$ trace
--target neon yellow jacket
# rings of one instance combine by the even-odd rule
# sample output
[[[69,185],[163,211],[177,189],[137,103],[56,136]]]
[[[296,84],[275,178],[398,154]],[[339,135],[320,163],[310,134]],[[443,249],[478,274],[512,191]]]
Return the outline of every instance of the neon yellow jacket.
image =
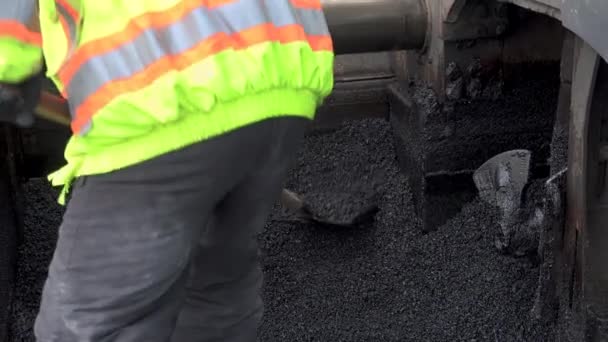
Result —
[[[319,0],[3,0],[0,7],[0,82],[18,82],[40,70],[42,53],[45,59],[48,74],[71,105],[73,135],[66,148],[67,165],[50,176],[54,185],[64,185],[64,194],[74,177],[110,172],[268,118],[287,115],[313,118],[317,108],[333,88],[333,54],[332,43]],[[36,1],[39,7],[40,40],[30,17],[36,13]]]

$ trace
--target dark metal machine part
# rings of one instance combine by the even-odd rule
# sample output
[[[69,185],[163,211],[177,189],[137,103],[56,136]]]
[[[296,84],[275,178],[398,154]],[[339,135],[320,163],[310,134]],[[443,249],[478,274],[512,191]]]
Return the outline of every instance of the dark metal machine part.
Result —
[[[420,0],[321,0],[334,43],[336,53],[341,54],[384,51],[399,49],[419,49],[423,47],[427,31],[428,22],[424,1]]]
[[[608,267],[606,262],[608,255],[608,233],[606,229],[608,195],[606,164],[601,152],[607,144],[606,120],[607,120],[605,95],[608,91],[608,66],[600,61],[600,54],[592,46],[579,40],[580,48],[575,60],[573,85],[572,108],[570,119],[570,141],[567,183],[568,191],[567,234],[574,235],[570,240],[575,241],[575,245],[569,247],[569,256],[580,270],[573,269],[570,287],[582,289],[583,309],[585,317],[585,341],[606,341],[606,332],[608,325]]]

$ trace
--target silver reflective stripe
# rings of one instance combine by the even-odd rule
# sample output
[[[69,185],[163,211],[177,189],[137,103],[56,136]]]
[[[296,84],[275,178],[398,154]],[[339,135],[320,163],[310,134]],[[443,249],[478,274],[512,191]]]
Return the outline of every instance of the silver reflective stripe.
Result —
[[[294,9],[289,0],[275,0],[266,2],[259,0],[241,0],[236,2],[211,9],[204,7],[195,9],[180,21],[160,29],[149,29],[144,31],[133,40],[126,43],[109,52],[88,60],[76,73],[66,86],[73,115],[75,111],[89,96],[93,94],[105,84],[114,80],[127,78],[141,71],[154,62],[168,55],[177,55],[191,49],[202,41],[216,34],[221,33],[231,34],[260,25],[267,23],[272,23],[278,27],[300,24],[308,35],[330,35],[322,11],[313,9]],[[263,5],[268,2],[272,5]]]
[[[56,6],[57,10],[61,16],[62,16],[66,23],[68,27],[69,32],[68,33],[71,40],[71,47],[73,48],[76,42],[77,27],[77,23],[73,20],[75,19],[70,15],[70,11],[61,4],[62,3],[56,2]]]
[[[0,0],[0,20],[16,20],[24,24],[26,24],[31,18],[36,8],[37,0]]]

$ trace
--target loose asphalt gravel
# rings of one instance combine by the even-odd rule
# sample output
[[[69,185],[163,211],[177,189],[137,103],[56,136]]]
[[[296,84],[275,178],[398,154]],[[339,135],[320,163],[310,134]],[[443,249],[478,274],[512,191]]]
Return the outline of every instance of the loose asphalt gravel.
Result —
[[[308,136],[286,184],[290,189],[303,194],[319,191],[362,191],[378,193],[379,210],[374,223],[351,229],[332,228],[286,221],[282,210],[277,207],[270,218],[266,230],[260,237],[266,276],[263,296],[266,303],[265,318],[259,333],[259,341],[319,341],[323,342],[358,341],[553,341],[550,327],[542,327],[530,317],[539,268],[526,258],[514,258],[499,254],[494,247],[494,235],[497,229],[494,211],[478,200],[466,204],[461,212],[436,231],[424,235],[415,217],[407,181],[399,172],[392,146],[392,137],[388,123],[379,118],[347,123],[334,132]],[[55,202],[55,197],[44,181],[36,180],[26,184],[26,239],[20,253],[18,289],[13,328],[16,339],[12,342],[33,341],[31,329],[61,213]]]
[[[46,180],[30,180],[24,187],[25,196],[24,219],[24,232],[23,241],[18,253],[18,264],[16,290],[13,306],[13,317],[11,333],[14,342],[34,342],[32,327],[37,313],[42,287],[44,283],[48,266],[56,243],[57,229],[61,221],[63,211],[56,201],[58,192],[51,188]]]

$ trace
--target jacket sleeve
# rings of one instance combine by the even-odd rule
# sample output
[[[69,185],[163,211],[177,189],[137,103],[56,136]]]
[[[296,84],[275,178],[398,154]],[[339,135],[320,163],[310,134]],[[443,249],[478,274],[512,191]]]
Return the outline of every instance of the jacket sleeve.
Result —
[[[43,64],[41,35],[39,31],[37,3],[38,0],[0,0],[0,83],[18,84],[40,72]]]

